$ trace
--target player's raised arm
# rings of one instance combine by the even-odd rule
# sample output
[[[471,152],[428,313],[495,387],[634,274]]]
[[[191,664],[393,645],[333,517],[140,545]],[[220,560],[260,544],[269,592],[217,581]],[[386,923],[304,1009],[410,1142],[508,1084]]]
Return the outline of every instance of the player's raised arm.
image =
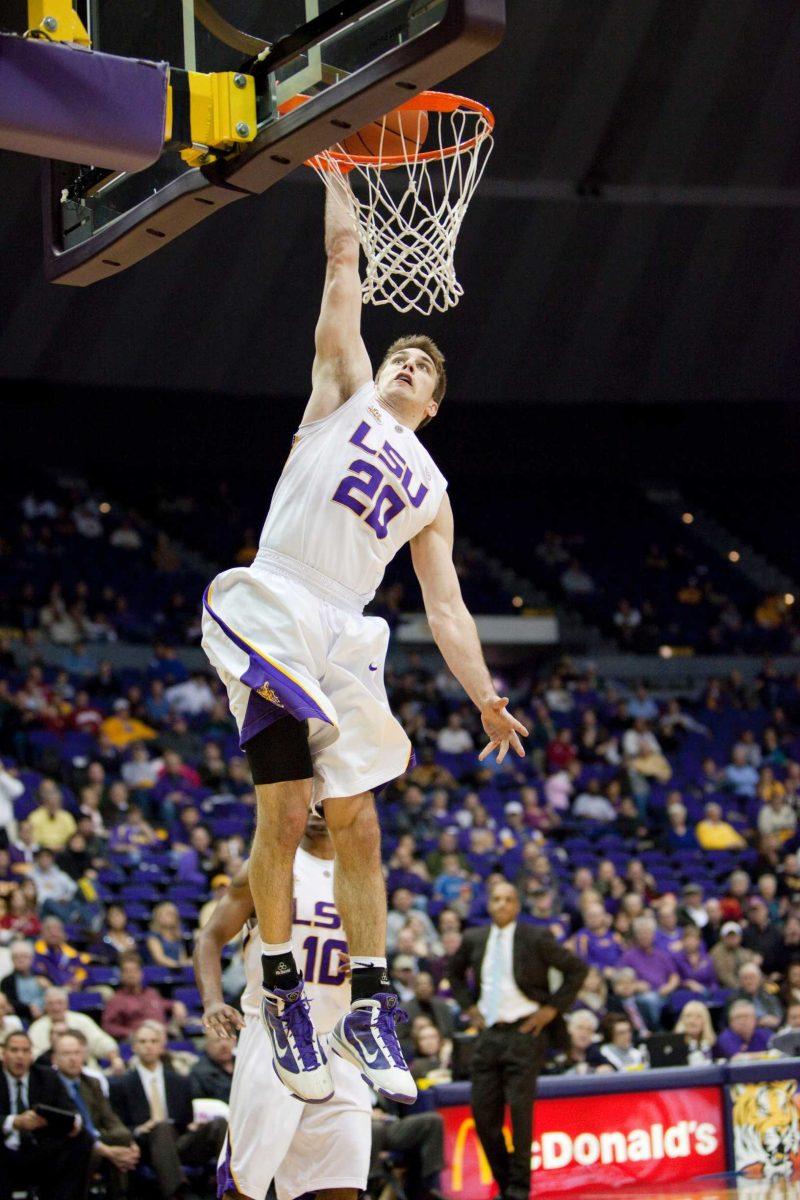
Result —
[[[316,352],[312,372],[312,393],[303,418],[303,424],[328,416],[372,377],[372,368],[361,334],[361,316],[362,302],[359,263],[360,248],[357,233],[345,203],[329,190],[326,194],[325,231],[326,274],[320,313],[315,333]],[[341,186],[350,187],[345,179]]]
[[[411,541],[412,562],[421,587],[427,618],[436,643],[450,669],[481,713],[482,724],[490,740],[480,755],[481,759],[496,748],[499,762],[503,761],[510,745],[520,757],[525,754],[519,735],[527,736],[527,731],[507,710],[508,698],[497,695],[484,659],[475,622],[464,603],[453,559],[454,526],[451,506],[446,493],[435,519]]]
[[[254,905],[249,885],[246,863],[234,877],[229,887],[220,900],[207,923],[197,936],[193,957],[195,977],[203,1005],[203,1026],[223,1037],[232,1037],[243,1025],[241,1014],[225,1002],[222,989],[222,953],[225,946],[234,938],[254,912]]]

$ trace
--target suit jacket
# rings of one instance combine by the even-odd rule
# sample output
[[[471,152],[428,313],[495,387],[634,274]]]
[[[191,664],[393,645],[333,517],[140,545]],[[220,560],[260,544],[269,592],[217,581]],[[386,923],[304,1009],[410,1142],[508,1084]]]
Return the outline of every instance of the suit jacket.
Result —
[[[562,1048],[568,1045],[568,1035],[562,1015],[572,1004],[588,971],[585,963],[558,943],[549,930],[517,922],[513,940],[512,963],[515,983],[523,994],[540,1005],[552,1005],[560,1014],[543,1032],[550,1045]],[[459,950],[450,958],[448,976],[454,998],[464,1012],[478,1001],[480,993],[482,964],[492,926],[488,925],[465,930]],[[554,994],[549,989],[548,970],[555,967],[563,976],[562,984]]]
[[[131,1144],[132,1136],[130,1131],[113,1109],[109,1099],[103,1092],[100,1081],[84,1074],[80,1076],[79,1087],[83,1099],[86,1104],[93,1123],[99,1134],[102,1142],[107,1145],[126,1146]]]
[[[192,1067],[189,1077],[193,1096],[197,1098],[214,1098],[229,1104],[233,1077],[204,1053]]]
[[[110,1079],[110,1097],[112,1107],[130,1131],[150,1120],[150,1105],[137,1070],[131,1069],[121,1076]],[[178,1134],[184,1132],[193,1119],[191,1082],[188,1077],[181,1075],[164,1065],[164,1078],[167,1114],[172,1121]]]
[[[408,1022],[397,1025],[398,1036],[404,1039],[410,1038],[411,1026],[415,1018],[420,1015],[428,1015],[432,1014],[432,1018],[442,1037],[449,1038],[453,1036],[455,1022],[451,1007],[442,999],[435,997],[423,1007],[416,998],[402,1005],[408,1016]]]
[[[26,1022],[30,1022],[34,1019],[29,1007],[20,1000],[17,985],[17,975],[15,971],[0,980],[0,990],[8,999],[16,1015]]]
[[[53,1069],[33,1064],[30,1070],[28,1086],[28,1104],[31,1109],[40,1103],[77,1113],[76,1107],[60,1076]],[[0,1127],[12,1110],[12,1097],[4,1073],[0,1072]],[[46,1127],[34,1135],[22,1134],[23,1138],[34,1138],[39,1142],[53,1141]]]

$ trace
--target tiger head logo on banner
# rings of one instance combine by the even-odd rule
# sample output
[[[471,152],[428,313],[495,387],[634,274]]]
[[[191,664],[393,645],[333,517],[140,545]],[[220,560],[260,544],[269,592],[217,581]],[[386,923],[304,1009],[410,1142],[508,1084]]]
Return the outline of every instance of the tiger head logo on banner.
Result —
[[[732,1088],[734,1140],[737,1171],[767,1179],[790,1178],[800,1172],[800,1112],[796,1096],[797,1084],[793,1079],[752,1084],[736,1084]]]

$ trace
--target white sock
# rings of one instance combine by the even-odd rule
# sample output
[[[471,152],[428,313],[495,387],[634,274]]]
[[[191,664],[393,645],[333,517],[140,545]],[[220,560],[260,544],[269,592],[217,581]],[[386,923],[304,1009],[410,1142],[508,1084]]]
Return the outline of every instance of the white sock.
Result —
[[[261,943],[261,951],[262,955],[274,956],[281,954],[293,954],[293,949],[292,942],[288,941],[281,943],[273,944],[262,942]]]
[[[351,960],[351,968],[387,967],[387,957],[374,956],[356,955]]]

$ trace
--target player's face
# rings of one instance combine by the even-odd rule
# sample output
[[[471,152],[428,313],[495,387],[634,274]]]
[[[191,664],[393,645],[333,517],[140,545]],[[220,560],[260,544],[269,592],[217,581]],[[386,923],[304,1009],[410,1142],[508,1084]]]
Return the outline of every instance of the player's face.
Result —
[[[382,367],[376,381],[379,393],[384,401],[399,406],[420,420],[427,416],[434,416],[438,406],[433,398],[438,378],[434,362],[425,351],[413,347],[396,351]]]

